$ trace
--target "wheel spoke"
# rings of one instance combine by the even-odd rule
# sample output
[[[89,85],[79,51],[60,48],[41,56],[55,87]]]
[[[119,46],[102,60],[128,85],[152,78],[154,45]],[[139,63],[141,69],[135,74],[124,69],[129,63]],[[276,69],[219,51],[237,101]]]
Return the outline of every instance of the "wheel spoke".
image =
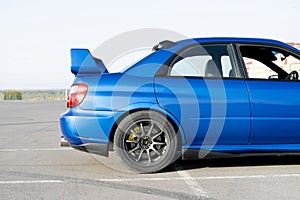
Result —
[[[140,133],[134,131],[133,129],[128,130],[131,131],[129,132],[135,136],[135,137],[140,138],[142,136],[138,134]]]
[[[134,140],[127,140],[124,142],[129,143],[138,143],[138,141]]]
[[[137,159],[138,162],[141,158],[143,156],[141,155],[145,152],[144,151],[142,148],[141,151]]]
[[[152,123],[150,128],[147,134],[147,136],[150,136],[154,126],[154,124]]]
[[[139,149],[140,149],[139,145],[137,145],[137,146],[129,151],[128,151],[130,154],[134,152]]]
[[[163,132],[161,129],[158,133],[151,137],[152,141],[153,140],[162,134]]]
[[[140,123],[140,127],[142,135],[143,136],[145,136],[146,135],[144,131],[144,127],[143,127],[142,123]]]
[[[163,155],[154,148],[151,148],[151,150],[152,150],[158,155],[160,156]]]
[[[163,142],[153,142],[153,145],[165,145],[167,143]]]
[[[152,162],[151,158],[150,151],[149,149],[146,150],[148,157],[148,163],[151,163]]]

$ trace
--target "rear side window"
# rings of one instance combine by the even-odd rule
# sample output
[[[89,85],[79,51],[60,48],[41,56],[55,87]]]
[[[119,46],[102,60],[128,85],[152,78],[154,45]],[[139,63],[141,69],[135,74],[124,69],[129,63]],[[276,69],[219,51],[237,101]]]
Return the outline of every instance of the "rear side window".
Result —
[[[178,54],[178,56],[174,58],[170,65],[169,76],[199,77],[224,78],[237,78],[237,70],[233,67],[230,55],[229,55],[228,51],[229,45],[196,45],[198,46],[191,47],[185,50]]]
[[[187,57],[181,60],[174,64],[170,73],[171,76],[198,76],[202,77],[205,76],[205,67],[201,67],[199,66],[204,66],[208,61],[212,59],[213,58],[209,55],[196,55],[198,56],[193,56]]]

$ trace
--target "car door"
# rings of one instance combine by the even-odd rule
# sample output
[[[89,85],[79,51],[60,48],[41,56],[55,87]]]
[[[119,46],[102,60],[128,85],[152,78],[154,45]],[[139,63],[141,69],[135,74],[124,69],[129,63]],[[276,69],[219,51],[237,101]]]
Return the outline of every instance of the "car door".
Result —
[[[241,77],[241,73],[235,64],[232,45],[227,44],[210,44],[206,45],[197,45],[181,50],[166,63],[168,69],[161,72],[161,70],[155,78],[155,88],[158,104],[178,119],[183,129],[187,141],[185,145],[190,146],[213,145],[222,145],[247,144],[249,139],[250,131],[250,111],[248,94],[244,80]]]
[[[239,45],[239,51],[245,66],[245,70],[248,77],[246,81],[247,86],[251,103],[251,131],[250,144],[291,144],[300,143],[300,82],[297,77],[288,77],[288,74],[292,71],[300,72],[300,64],[299,55],[295,52],[275,46],[265,45],[245,45]]]

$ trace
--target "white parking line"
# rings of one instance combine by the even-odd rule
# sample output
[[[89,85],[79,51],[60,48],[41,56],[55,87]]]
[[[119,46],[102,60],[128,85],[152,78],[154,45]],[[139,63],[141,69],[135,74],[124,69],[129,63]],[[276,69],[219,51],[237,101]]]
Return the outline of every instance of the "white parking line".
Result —
[[[23,148],[25,149],[0,149],[0,152],[11,152],[26,151],[60,151],[69,150],[73,150],[73,148],[69,147],[64,147],[62,148],[41,148],[33,149],[29,149]]]
[[[128,179],[124,178],[112,179],[93,179],[94,181],[107,182],[131,182],[160,181],[174,181],[179,180],[190,181],[192,182],[188,182],[189,186],[194,187],[196,187],[195,191],[199,192],[202,196],[206,193],[202,190],[199,190],[199,185],[195,184],[196,183],[192,181],[199,180],[212,180],[233,179],[257,179],[278,178],[300,178],[300,174],[281,174],[265,175],[233,176],[218,176],[196,177],[191,177],[191,175],[186,175],[186,174],[182,177],[177,177],[155,178],[132,178]],[[16,180],[18,181],[0,181],[0,184],[29,184],[50,183],[66,183],[70,181],[64,180],[28,180],[20,181]]]
[[[32,181],[0,181],[0,184],[35,184],[40,183],[38,184],[43,183],[64,183],[67,181],[57,180],[36,180]]]
[[[195,195],[199,196],[208,197],[208,195],[206,191],[202,188],[196,180],[196,179],[191,176],[188,172],[184,171],[177,171],[177,172],[183,179],[187,185],[192,191]]]
[[[255,175],[235,176],[217,176],[197,177],[191,177],[191,174],[190,176],[180,177],[176,177],[156,178],[139,178],[121,179],[123,178],[117,179],[96,179],[97,181],[108,182],[133,182],[152,181],[166,181],[185,180],[213,180],[232,179],[258,179],[277,178],[300,178],[300,174],[276,174],[272,175]]]

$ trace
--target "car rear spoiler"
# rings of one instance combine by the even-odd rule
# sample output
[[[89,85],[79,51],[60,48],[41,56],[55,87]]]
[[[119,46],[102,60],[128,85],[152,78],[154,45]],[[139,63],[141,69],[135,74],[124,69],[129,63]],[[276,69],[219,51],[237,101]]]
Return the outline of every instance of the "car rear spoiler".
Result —
[[[93,57],[88,49],[72,49],[70,50],[71,54],[71,72],[76,76],[79,74],[100,74],[108,72],[104,64],[101,59],[100,59]]]

